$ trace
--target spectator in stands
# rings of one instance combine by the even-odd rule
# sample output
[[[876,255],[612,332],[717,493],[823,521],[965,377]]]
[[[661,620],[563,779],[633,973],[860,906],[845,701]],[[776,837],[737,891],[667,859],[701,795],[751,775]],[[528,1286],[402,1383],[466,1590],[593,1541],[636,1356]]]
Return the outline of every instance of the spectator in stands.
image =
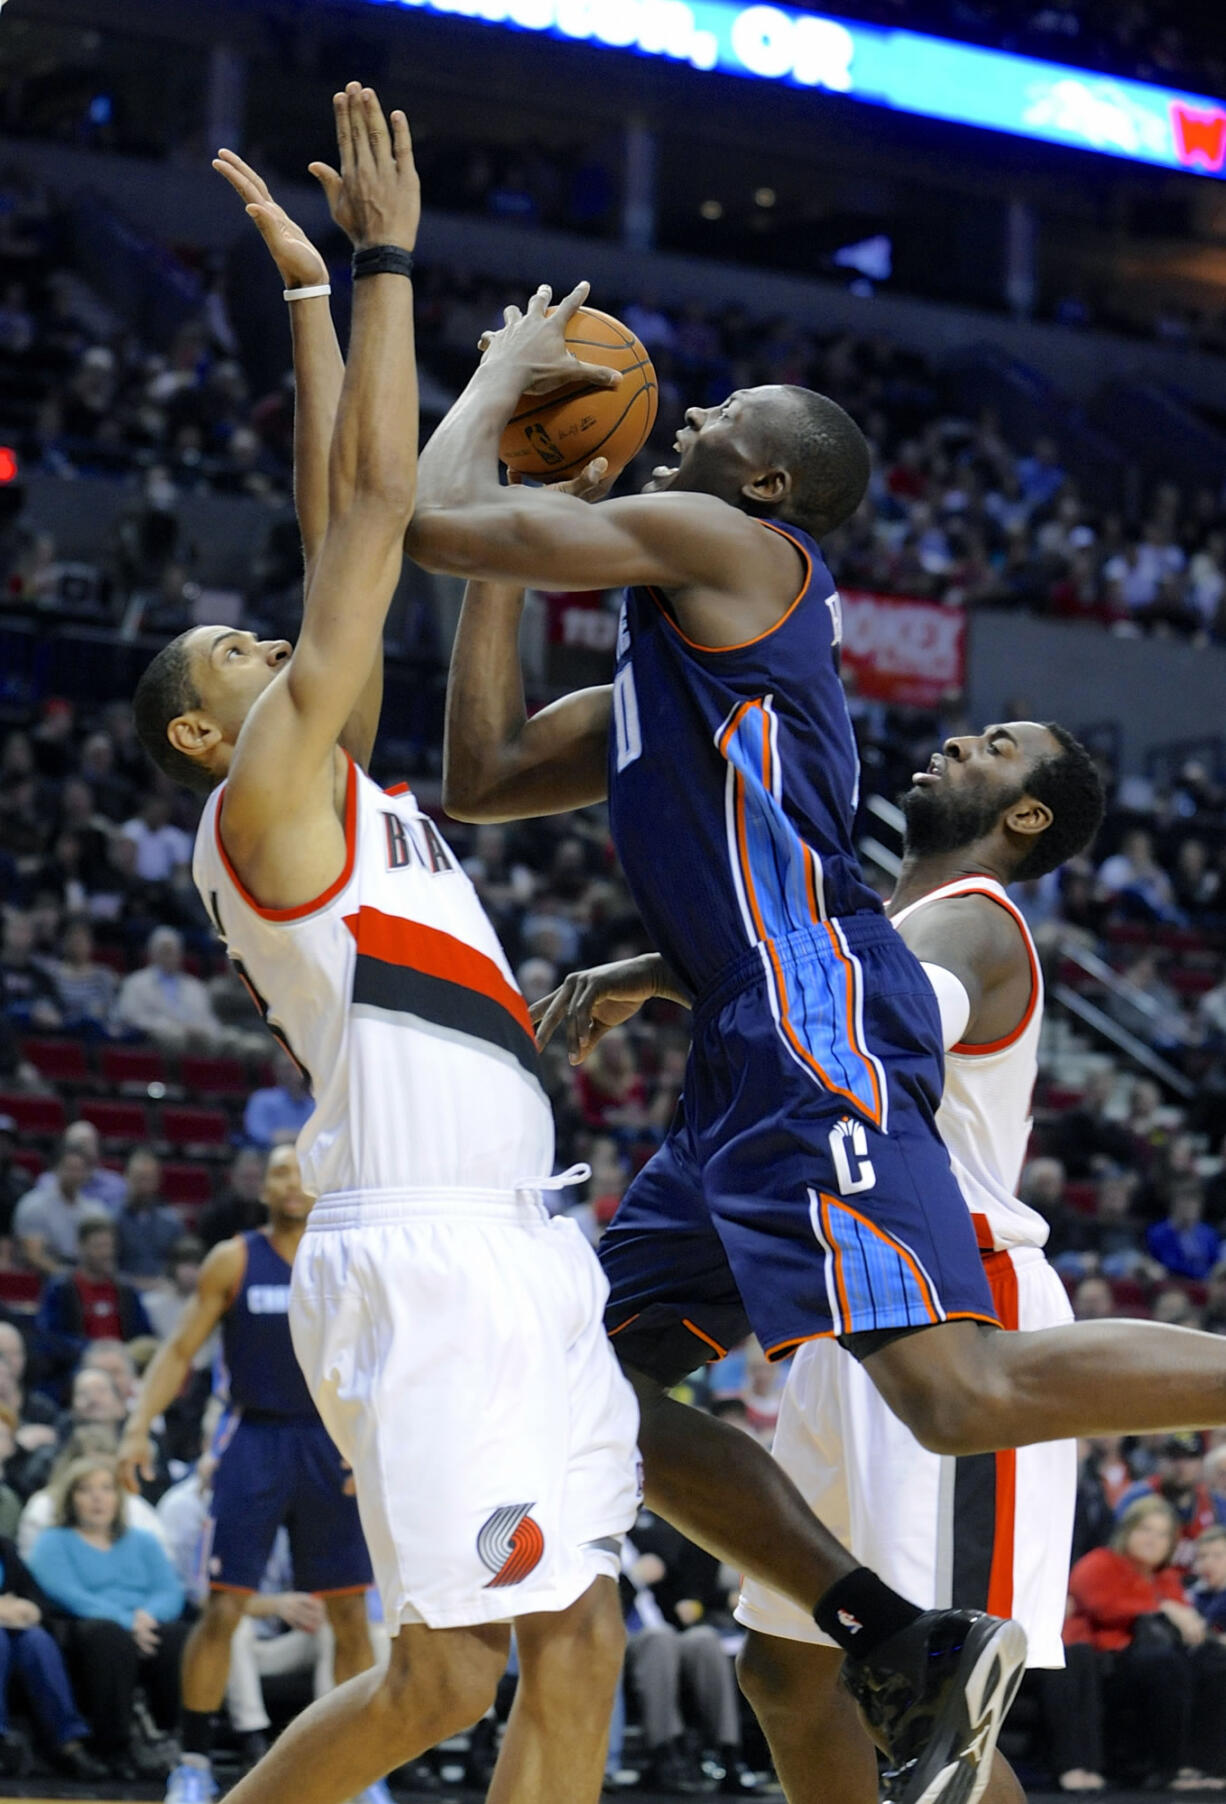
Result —
[[[59,995],[51,973],[35,954],[35,931],[29,915],[13,910],[5,918],[0,956],[0,994],[5,1014],[21,1027],[35,1030],[54,1031],[62,1025],[62,1012]]]
[[[624,1030],[615,1028],[606,1033],[576,1072],[576,1089],[583,1118],[593,1130],[619,1137],[641,1131],[646,1122],[646,1095],[644,1083],[635,1065],[632,1044]]]
[[[256,1146],[266,1149],[287,1140],[294,1140],[313,1112],[314,1103],[308,1091],[304,1074],[292,1058],[282,1049],[274,1057],[274,1084],[252,1092],[244,1112],[243,1125],[246,1138]]]
[[[1107,1114],[1117,1085],[1117,1073],[1113,1065],[1094,1068],[1087,1077],[1081,1098],[1076,1106],[1061,1113],[1051,1125],[1045,1136],[1047,1150],[1062,1162],[1069,1180],[1079,1181],[1097,1175],[1108,1165],[1127,1169],[1136,1155],[1131,1135],[1121,1123]]]
[[[106,1031],[118,989],[118,979],[110,968],[94,960],[93,932],[88,920],[78,917],[68,922],[63,935],[60,961],[55,969],[55,981],[61,999],[65,1027],[84,1032]]]
[[[219,1197],[204,1210],[199,1223],[200,1237],[207,1251],[222,1240],[261,1226],[267,1218],[267,1210],[262,1198],[265,1156],[258,1148],[246,1147],[236,1154],[229,1168],[226,1185]]]
[[[38,1392],[27,1391],[23,1383],[26,1364],[26,1347],[22,1334],[14,1324],[0,1321],[0,1406],[10,1412],[14,1420],[14,1446],[5,1461],[5,1480],[23,1502],[44,1480],[46,1471],[58,1442],[56,1424],[57,1412],[51,1400]]]
[[[1168,1284],[1157,1291],[1151,1299],[1150,1312],[1154,1320],[1171,1325],[1192,1328],[1201,1328],[1200,1312],[1183,1286],[1178,1284]]]
[[[1078,1285],[1073,1297],[1074,1315],[1079,1321],[1108,1319],[1118,1314],[1110,1284],[1102,1277],[1092,1276],[1083,1279]]]
[[[149,1146],[138,1146],[130,1153],[125,1168],[126,1198],[116,1220],[118,1269],[127,1278],[142,1285],[163,1276],[170,1250],[183,1234],[183,1223],[177,1211],[161,1197],[162,1164],[155,1152]]]
[[[82,1199],[114,1217],[122,1205],[125,1189],[124,1178],[101,1163],[101,1145],[98,1131],[91,1121],[79,1119],[70,1123],[64,1134],[63,1145],[81,1153],[88,1169],[80,1190]],[[50,1190],[56,1185],[54,1172],[43,1173],[34,1188],[36,1194],[43,1188]]]
[[[60,1650],[44,1623],[52,1605],[20,1557],[10,1534],[0,1535],[0,1777],[22,1778],[31,1765],[29,1744],[9,1726],[8,1693],[11,1678],[20,1680],[26,1704],[43,1744],[60,1772],[78,1783],[91,1784],[108,1777],[106,1768],[82,1747],[89,1730],[78,1711]]]
[[[78,1260],[72,1271],[52,1277],[45,1286],[38,1313],[38,1326],[48,1345],[56,1348],[63,1364],[73,1363],[89,1340],[127,1340],[152,1331],[137,1289],[116,1276],[117,1242],[115,1222],[103,1215],[86,1216],[78,1228]]]
[[[1203,1617],[1212,1635],[1219,1639],[1226,1637],[1226,1527],[1215,1526],[1205,1530],[1197,1543],[1193,1564],[1197,1581],[1191,1593],[1192,1601]]]
[[[184,952],[182,935],[172,927],[160,926],[149,936],[147,965],[123,979],[115,1009],[116,1024],[143,1034],[171,1052],[222,1053],[232,1048],[249,1050],[248,1038],[225,1029],[217,1019],[203,983],[183,969]]]
[[[125,1342],[118,1338],[99,1337],[89,1341],[82,1351],[79,1370],[103,1372],[110,1380],[120,1400],[125,1416],[130,1409],[139,1387],[139,1376],[132,1348],[140,1337],[134,1337],[132,1342]]]
[[[50,1598],[69,1616],[68,1654],[84,1712],[92,1727],[93,1744],[120,1782],[130,1782],[141,1775],[133,1737],[133,1698],[138,1682],[143,1688],[156,1722],[167,1731],[177,1721],[179,1662],[188,1626],[183,1622],[184,1592],[158,1540],[127,1524],[125,1496],[117,1481],[114,1460],[92,1456],[74,1462],[59,1481],[56,1524],[40,1535],[30,1559],[31,1571]]]
[[[189,835],[173,823],[170,797],[156,787],[147,797],[138,813],[123,824],[119,830],[122,836],[133,841],[136,846],[136,872],[147,883],[168,884],[185,879],[191,861],[192,843]]]
[[[0,1403],[0,1539],[12,1539],[16,1534],[22,1507],[22,1499],[9,1481],[8,1464],[16,1457],[17,1449],[16,1437],[18,1422],[16,1412],[6,1404]],[[0,1584],[4,1580],[0,1573]]]
[[[1128,1032],[1143,1043],[1168,1053],[1180,1053],[1188,1041],[1188,1027],[1179,997],[1161,974],[1158,957],[1150,950],[1136,957],[1121,975],[1120,985],[1107,996],[1107,1012]]]
[[[179,1318],[194,1292],[200,1266],[205,1254],[204,1242],[195,1236],[181,1232],[167,1253],[164,1281],[148,1289],[143,1296],[146,1311],[158,1340],[166,1340],[173,1334]],[[202,1368],[210,1364],[216,1343],[211,1338],[196,1360]]]
[[[1171,1562],[1185,1572],[1192,1566],[1195,1543],[1207,1528],[1226,1525],[1226,1507],[1211,1491],[1206,1481],[1202,1440],[1198,1433],[1169,1436],[1161,1445],[1157,1469],[1147,1478],[1127,1488],[1119,1498],[1116,1507],[1117,1517],[1122,1517],[1132,1505],[1155,1492],[1169,1504],[1180,1524],[1180,1538]]]
[[[1206,1278],[1221,1257],[1222,1245],[1217,1231],[1202,1219],[1204,1201],[1202,1181],[1194,1175],[1178,1179],[1171,1187],[1169,1213],[1165,1220],[1152,1224],[1146,1236],[1149,1253],[1173,1276],[1199,1280]]]
[[[1226,1043],[1226,976],[1222,981],[1201,996],[1198,1005],[1198,1015],[1207,1039],[1214,1044]]]
[[[30,1188],[28,1172],[13,1159],[17,1147],[17,1123],[11,1115],[0,1112],[0,1241],[7,1239],[11,1233],[14,1214],[17,1204]]]
[[[1226,1335],[1226,1260],[1221,1260],[1211,1269],[1206,1281],[1206,1303],[1202,1324],[1207,1331]]]
[[[1044,1674],[1044,1693],[1055,1767],[1062,1791],[1101,1789],[1107,1750],[1129,1778],[1142,1777],[1149,1783],[1168,1784],[1186,1762],[1193,1679],[1186,1651],[1205,1640],[1205,1624],[1186,1599],[1180,1575],[1170,1562],[1180,1529],[1170,1505],[1159,1498],[1146,1498],[1133,1505],[1119,1521],[1110,1547],[1094,1549],[1077,1562],[1070,1576],[1071,1613],[1064,1631],[1068,1664],[1064,1673]],[[1226,1700],[1221,1694],[1203,1702],[1219,1709]]]
[[[1133,918],[1170,922],[1177,917],[1172,882],[1155,857],[1152,836],[1145,829],[1134,829],[1125,835],[1120,851],[1105,860],[1098,870],[1098,883],[1103,892],[1123,906],[1122,912]]]
[[[55,1522],[57,1507],[57,1486],[64,1473],[77,1461],[86,1458],[115,1456],[118,1445],[118,1429],[115,1423],[94,1422],[76,1425],[52,1461],[48,1462],[43,1486],[29,1497],[23,1508],[18,1530],[18,1549],[27,1562],[41,1534]],[[155,1508],[142,1496],[128,1495],[126,1499],[129,1525],[153,1536],[164,1544],[163,1530]]]
[[[694,1726],[718,1752],[725,1775],[721,1790],[741,1791],[747,1777],[742,1764],[740,1717],[732,1665],[722,1646],[716,1622],[728,1616],[728,1590],[721,1584],[719,1563],[645,1509],[623,1545],[623,1600],[627,1616],[626,1677],[638,1700],[647,1751],[647,1765],[639,1781],[643,1790],[671,1794],[701,1789],[701,1774],[685,1746],[683,1702],[692,1698],[697,1718]]]
[[[90,1172],[86,1156],[64,1139],[52,1170],[17,1203],[12,1226],[24,1261],[35,1270],[52,1276],[76,1258],[80,1222],[96,1212],[96,1206],[87,1200],[82,1190]]]

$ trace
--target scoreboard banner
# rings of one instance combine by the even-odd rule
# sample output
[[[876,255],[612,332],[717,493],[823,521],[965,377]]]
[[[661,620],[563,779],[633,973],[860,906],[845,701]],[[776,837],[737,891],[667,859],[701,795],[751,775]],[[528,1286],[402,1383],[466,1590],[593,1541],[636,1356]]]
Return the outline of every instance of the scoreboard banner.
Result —
[[[917,33],[762,4],[744,6],[733,0],[373,0],[377,2],[666,59],[696,68],[841,94],[847,98],[908,113],[1226,180],[1226,100]]]
[[[964,690],[966,667],[966,616],[962,610],[855,589],[840,591],[843,616],[842,660],[844,671],[853,675],[856,692],[865,698],[904,706],[937,707],[947,695]]]

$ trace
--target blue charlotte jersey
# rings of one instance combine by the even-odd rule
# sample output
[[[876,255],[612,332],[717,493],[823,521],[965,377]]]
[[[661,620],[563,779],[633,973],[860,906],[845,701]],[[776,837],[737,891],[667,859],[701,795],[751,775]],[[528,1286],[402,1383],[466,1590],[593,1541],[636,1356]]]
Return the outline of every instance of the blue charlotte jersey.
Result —
[[[292,1270],[262,1231],[254,1230],[242,1235],[246,1251],[245,1271],[232,1303],[222,1319],[222,1345],[229,1401],[239,1411],[271,1416],[315,1418],[317,1414],[292,1346],[288,1316]]]
[[[852,842],[859,778],[858,754],[839,675],[841,612],[838,594],[813,539],[797,528],[762,524],[794,542],[803,566],[797,599],[773,629],[739,646],[705,649],[685,637],[653,589],[629,589],[619,629],[609,787],[612,836],[634,900],[656,947],[698,997],[706,993],[749,947],[769,947],[802,930],[828,933],[831,918],[882,912],[880,900],[861,878]]]

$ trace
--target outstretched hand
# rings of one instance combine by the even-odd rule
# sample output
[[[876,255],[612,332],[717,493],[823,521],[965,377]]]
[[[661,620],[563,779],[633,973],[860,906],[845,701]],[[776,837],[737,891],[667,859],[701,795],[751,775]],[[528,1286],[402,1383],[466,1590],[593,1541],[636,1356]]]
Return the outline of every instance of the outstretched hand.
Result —
[[[623,1023],[658,992],[646,961],[637,958],[608,964],[569,974],[557,989],[530,1006],[530,1013],[539,1047],[544,1047],[560,1027],[565,1026],[569,1061],[579,1065],[608,1030]]]
[[[552,290],[547,284],[538,288],[524,313],[514,304],[504,308],[504,327],[484,334],[479,342],[483,367],[507,366],[520,372],[519,393],[543,394],[568,385],[613,388],[621,384],[621,373],[603,365],[581,362],[567,346],[565,328],[586,299],[591,285],[582,281],[555,307],[551,308]]]
[[[305,233],[273,198],[264,179],[235,152],[222,148],[211,165],[230,185],[245,204],[245,210],[260,231],[287,289],[315,286],[328,282],[328,272],[324,258]]]
[[[310,164],[309,171],[322,185],[333,218],[358,250],[377,245],[394,245],[411,252],[415,245],[421,209],[420,190],[407,119],[402,111],[392,111],[390,129],[374,90],[352,81],[333,97],[340,171],[321,161]]]

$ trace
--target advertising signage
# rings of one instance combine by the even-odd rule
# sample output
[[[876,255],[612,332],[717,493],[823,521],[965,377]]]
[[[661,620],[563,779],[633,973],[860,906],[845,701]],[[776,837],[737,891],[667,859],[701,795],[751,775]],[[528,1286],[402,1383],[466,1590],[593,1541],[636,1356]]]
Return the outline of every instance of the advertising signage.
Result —
[[[794,11],[775,5],[741,5],[732,0],[374,0],[433,15],[451,16],[601,47],[664,58],[690,67],[842,94],[850,100],[1199,175],[1226,179],[1226,101],[918,33]]]

